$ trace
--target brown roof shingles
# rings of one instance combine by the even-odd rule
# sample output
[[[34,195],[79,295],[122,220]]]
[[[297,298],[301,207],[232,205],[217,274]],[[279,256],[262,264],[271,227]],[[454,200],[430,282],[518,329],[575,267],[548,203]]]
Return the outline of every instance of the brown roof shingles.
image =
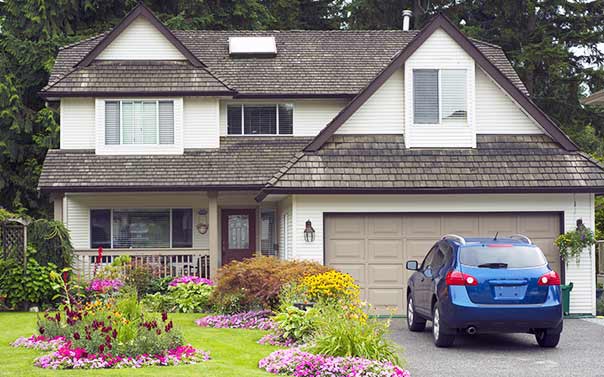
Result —
[[[305,137],[235,137],[221,137],[221,147],[217,149],[188,149],[181,155],[96,155],[93,150],[49,150],[45,160],[38,187],[42,190],[76,191],[114,189],[176,190],[218,187],[235,187],[261,188],[280,166],[311,140]]]
[[[175,30],[173,34],[201,61],[206,64],[210,72],[219,81],[243,95],[355,95],[368,84],[415,35],[417,31],[384,30],[370,31],[299,31],[210,31],[206,30],[186,31]],[[275,36],[277,45],[277,55],[273,58],[231,58],[228,53],[228,38],[232,36]],[[79,61],[103,39],[100,35],[60,50],[49,81],[49,86],[70,72]],[[500,48],[478,41],[472,42],[521,90],[526,94],[526,89]],[[95,88],[85,75],[75,76],[71,87],[81,84],[81,92]],[[105,85],[121,90],[118,80],[114,81],[106,76]],[[47,93],[60,92],[60,87],[49,87]],[[148,67],[148,77],[155,75],[154,67]],[[148,82],[142,81],[138,89],[143,91]]]
[[[335,135],[317,152],[298,155],[270,180],[263,191],[267,192],[288,189],[370,189],[414,190],[421,188],[429,190],[518,189],[526,188],[543,190],[560,188],[592,190],[596,187],[604,190],[604,172],[601,166],[581,153],[566,151],[545,135],[477,135],[477,149],[405,149],[403,135]]]

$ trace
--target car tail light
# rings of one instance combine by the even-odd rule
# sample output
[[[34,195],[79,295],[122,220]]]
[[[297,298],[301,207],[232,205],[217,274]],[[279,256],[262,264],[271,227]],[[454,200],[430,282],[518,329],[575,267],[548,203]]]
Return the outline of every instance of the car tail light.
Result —
[[[449,272],[446,276],[446,284],[450,286],[475,286],[479,284],[476,278],[468,274],[455,270]]]
[[[561,281],[559,276],[555,271],[551,271],[551,272],[545,274],[540,277],[538,281],[538,285],[541,286],[551,286],[560,285]]]

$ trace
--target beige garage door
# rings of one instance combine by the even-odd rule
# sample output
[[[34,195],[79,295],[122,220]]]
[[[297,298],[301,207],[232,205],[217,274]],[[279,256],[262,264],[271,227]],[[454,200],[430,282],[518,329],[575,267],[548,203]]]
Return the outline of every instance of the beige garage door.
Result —
[[[406,283],[410,273],[404,269],[405,261],[411,259],[421,261],[434,243],[444,234],[453,233],[468,237],[479,237],[493,236],[498,232],[501,237],[517,233],[526,234],[543,250],[554,269],[560,272],[559,252],[552,243],[560,232],[560,215],[548,213],[534,214],[415,214],[328,214],[325,220],[325,254],[326,264],[352,275],[362,287],[362,298],[372,304],[377,311],[384,314],[396,307],[396,314],[401,314],[404,308]]]

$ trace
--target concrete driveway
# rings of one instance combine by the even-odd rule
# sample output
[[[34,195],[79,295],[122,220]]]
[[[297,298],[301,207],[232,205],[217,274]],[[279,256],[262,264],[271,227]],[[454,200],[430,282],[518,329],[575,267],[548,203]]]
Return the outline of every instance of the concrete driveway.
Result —
[[[564,330],[558,347],[554,349],[543,349],[538,346],[532,334],[514,334],[463,336],[456,338],[455,345],[448,349],[440,349],[433,346],[430,321],[424,333],[413,333],[407,330],[404,320],[397,319],[393,324],[392,338],[404,348],[404,356],[407,361],[407,366],[413,377],[425,377],[442,376],[446,377],[527,376],[582,376],[604,376],[604,319],[587,320],[579,319],[569,319],[564,321]]]

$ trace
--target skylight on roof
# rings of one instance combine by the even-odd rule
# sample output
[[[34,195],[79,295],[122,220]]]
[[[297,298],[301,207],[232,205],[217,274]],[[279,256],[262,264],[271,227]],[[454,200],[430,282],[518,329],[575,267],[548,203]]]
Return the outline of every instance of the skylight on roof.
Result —
[[[229,37],[229,55],[236,55],[245,56],[252,55],[265,55],[274,56],[277,52],[275,38],[273,37]]]

